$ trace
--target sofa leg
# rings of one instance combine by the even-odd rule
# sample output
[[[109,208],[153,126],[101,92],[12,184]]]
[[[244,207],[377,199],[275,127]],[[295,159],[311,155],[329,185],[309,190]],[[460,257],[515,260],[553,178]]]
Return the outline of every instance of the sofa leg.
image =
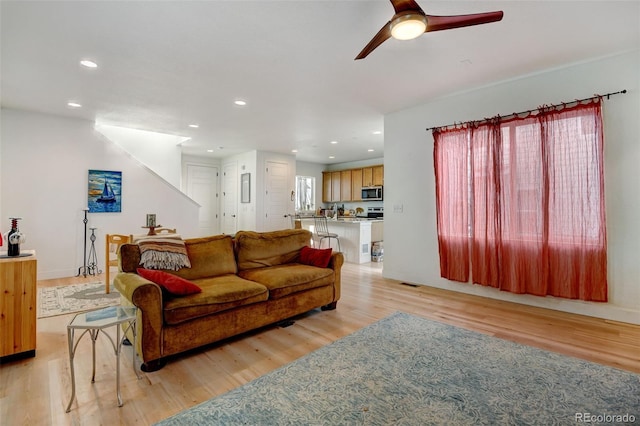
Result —
[[[323,311],[331,310],[335,310],[337,306],[337,301],[335,301],[321,307],[322,312]]]
[[[286,319],[275,324],[279,327],[281,328],[285,328],[294,325],[295,321],[294,321],[290,319]]]
[[[146,363],[142,363],[140,368],[144,372],[154,372],[159,370],[163,368],[166,364],[166,360],[161,358],[161,359],[154,360]]]

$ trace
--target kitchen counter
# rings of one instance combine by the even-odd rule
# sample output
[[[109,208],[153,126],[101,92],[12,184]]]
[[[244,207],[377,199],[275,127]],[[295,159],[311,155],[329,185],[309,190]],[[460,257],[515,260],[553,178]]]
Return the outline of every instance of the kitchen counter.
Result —
[[[354,217],[340,217],[336,219],[328,219],[328,222],[360,222],[381,222],[384,220],[381,218],[374,218]]]
[[[383,219],[376,219],[352,217],[340,217],[339,219],[327,219],[329,232],[338,234],[340,241],[340,246],[346,262],[355,263],[367,263],[371,261],[372,226],[375,224],[376,228],[382,228]],[[301,227],[314,233],[315,227],[315,219],[301,218]],[[331,243],[331,247],[337,250],[337,244],[335,239],[324,239],[322,243],[322,248],[327,248]],[[381,230],[376,232],[381,235]],[[316,241],[316,247],[318,247],[318,241]]]

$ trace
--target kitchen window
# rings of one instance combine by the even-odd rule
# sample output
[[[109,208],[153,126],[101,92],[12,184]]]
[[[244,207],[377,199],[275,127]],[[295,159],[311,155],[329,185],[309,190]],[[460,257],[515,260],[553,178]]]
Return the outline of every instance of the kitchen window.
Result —
[[[315,177],[309,176],[296,176],[295,181],[295,210],[297,213],[304,212],[315,212],[315,198],[316,190]]]

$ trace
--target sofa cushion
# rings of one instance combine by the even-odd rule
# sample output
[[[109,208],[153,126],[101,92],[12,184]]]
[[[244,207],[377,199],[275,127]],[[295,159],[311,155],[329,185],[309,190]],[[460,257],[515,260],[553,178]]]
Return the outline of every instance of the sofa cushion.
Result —
[[[199,293],[202,291],[200,287],[185,279],[164,271],[144,269],[142,268],[137,268],[137,274],[157,284],[168,293],[174,296],[183,296],[191,294]]]
[[[332,252],[332,248],[321,249],[317,249],[309,247],[302,247],[300,254],[300,263],[317,267],[326,268],[329,264],[331,257]]]
[[[168,324],[176,324],[196,318],[222,311],[267,300],[269,295],[267,288],[259,283],[244,279],[232,274],[196,280],[195,284],[201,288],[203,292],[179,298],[164,299],[164,321]]]
[[[298,261],[300,252],[303,247],[308,246],[312,236],[311,232],[301,229],[295,230],[284,230],[268,232],[238,231],[235,236],[235,247],[238,265],[238,270],[245,270],[279,265]]]
[[[197,238],[185,240],[186,247],[191,264],[191,268],[177,271],[177,275],[189,280],[193,280],[229,274],[235,274],[237,270],[233,247],[233,239],[228,235],[218,235],[201,238]]]
[[[236,273],[237,269],[233,247],[233,240],[231,236],[227,235],[217,235],[207,237],[190,239],[184,240],[188,255],[191,264],[191,268],[184,268],[170,272],[191,281],[203,278]],[[123,272],[128,272],[135,273],[140,264],[141,258],[140,249],[137,244],[125,244],[120,247],[120,252],[118,256],[119,262],[119,269]]]
[[[240,277],[262,284],[269,290],[269,299],[277,299],[298,292],[314,288],[333,284],[334,280],[334,271],[329,268],[322,268],[296,263],[290,263],[270,267],[258,268],[245,270],[238,273]]]

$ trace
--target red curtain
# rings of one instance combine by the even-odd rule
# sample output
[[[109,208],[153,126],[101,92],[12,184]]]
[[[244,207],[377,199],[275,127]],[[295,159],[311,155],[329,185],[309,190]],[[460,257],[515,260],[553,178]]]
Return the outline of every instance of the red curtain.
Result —
[[[451,280],[467,282],[469,278],[469,204],[468,157],[469,141],[467,129],[454,129],[443,131],[434,131],[434,160],[436,183],[437,225],[441,276]]]
[[[459,237],[464,221],[471,231],[466,243],[470,250],[471,274],[474,283],[512,292],[595,301],[607,302],[606,251],[603,159],[603,133],[600,98],[591,102],[561,109],[542,109],[535,115],[507,120],[495,119],[472,128],[443,132],[435,132],[436,174],[439,246],[441,250],[441,268],[446,265],[445,277],[468,266],[469,260],[457,254],[466,252]],[[448,135],[459,134],[468,141],[469,151],[456,150],[464,159],[441,154],[454,138]],[[451,171],[450,162],[459,167],[464,163],[468,172],[468,182],[462,184],[460,172],[456,171],[455,180],[460,185],[440,185]],[[440,229],[441,221],[459,233]],[[465,214],[457,217],[461,208]],[[452,209],[451,203],[461,204]],[[443,197],[442,191],[450,191]]]

